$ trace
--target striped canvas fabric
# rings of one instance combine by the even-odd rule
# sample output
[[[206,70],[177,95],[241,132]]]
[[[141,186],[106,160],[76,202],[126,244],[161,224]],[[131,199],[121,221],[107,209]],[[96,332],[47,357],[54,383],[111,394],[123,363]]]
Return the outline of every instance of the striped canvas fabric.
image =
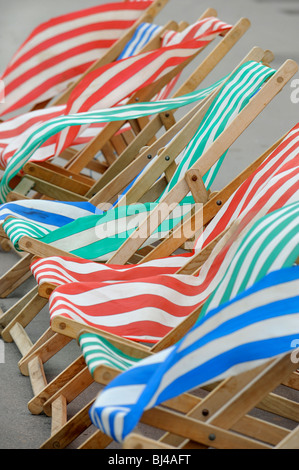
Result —
[[[89,281],[97,283],[116,281],[129,281],[137,279],[142,279],[156,275],[157,273],[166,274],[172,274],[185,264],[188,256],[184,255],[174,256],[164,259],[155,260],[139,265],[114,265],[98,263],[83,259],[67,257],[59,257],[55,256],[35,260],[31,266],[31,270],[35,278],[39,285],[47,282],[57,285],[62,285],[72,282],[86,282],[88,276]]]
[[[181,275],[160,275],[129,281],[102,283],[83,282],[66,284],[55,289],[50,298],[50,314],[51,320],[57,316],[63,316],[135,341],[156,342],[163,337],[204,301],[209,297],[206,306],[217,304],[218,305],[247,288],[271,271],[292,265],[299,256],[299,189],[297,183],[296,201],[267,214],[267,205],[261,208],[256,222],[250,216],[244,223],[244,228],[236,239],[229,240],[223,247],[220,241],[200,271],[199,276]],[[201,315],[206,314],[204,308]]]
[[[5,169],[9,160],[41,123],[64,114],[65,110],[65,104],[58,106],[53,106],[39,110],[27,112],[1,123],[0,128],[0,166]],[[124,59],[138,53],[150,40],[155,35],[162,30],[160,26],[148,23],[141,23],[137,28],[131,40],[130,40],[117,60]],[[44,161],[55,155],[55,147],[56,139],[53,137],[48,139],[47,143],[35,151],[31,158],[32,161]],[[92,138],[96,136],[105,123],[95,123],[90,126],[78,136],[73,143],[74,146],[88,143]],[[171,89],[166,89],[165,98],[167,97],[167,93]],[[158,99],[163,99],[160,95]]]
[[[153,1],[127,1],[100,5],[53,18],[37,27],[24,42],[17,51],[1,76],[5,86],[5,103],[0,105],[0,115],[4,115],[28,105],[32,105],[54,97],[67,88],[68,84],[75,81],[119,39],[140,17],[151,5]]]
[[[299,328],[299,268],[294,266],[273,272],[262,278],[246,290],[216,308],[209,308],[205,315],[185,336],[181,341],[172,347],[143,359],[115,378],[98,396],[90,411],[91,421],[102,431],[120,443],[135,428],[144,411],[152,408],[187,391],[236,375],[264,364],[271,359],[290,352],[292,348],[292,341],[298,338]]]
[[[279,146],[271,153],[254,173],[244,181],[205,229],[202,236],[196,241],[194,252],[190,254],[177,255],[155,260],[139,265],[119,266],[95,263],[91,261],[81,259],[54,257],[36,260],[32,263],[31,270],[38,284],[45,282],[61,285],[71,282],[86,282],[86,275],[89,282],[130,281],[160,274],[173,274],[184,265],[188,258],[193,256],[197,251],[203,248],[239,217],[249,213],[257,214],[259,210],[257,203],[261,205],[268,203],[268,212],[274,210],[289,200],[291,194],[296,194],[297,186],[297,175],[299,163],[298,147],[299,143],[299,125],[297,124],[288,134]]]
[[[66,116],[89,111],[93,109],[103,109],[122,104],[135,92],[146,85],[155,81],[172,70],[171,69],[184,62],[195,54],[203,47],[213,40],[220,33],[231,27],[215,18],[209,18],[196,23],[188,28],[192,34],[193,39],[182,33],[177,33],[175,43],[168,42],[165,46],[153,51],[143,54],[138,54],[99,68],[84,78],[73,91],[65,108],[56,107],[51,111],[59,116],[59,110],[66,123],[49,137],[50,141],[45,141],[36,156],[34,151],[30,156],[31,160],[44,160],[60,154],[63,149],[70,145],[75,145],[88,142],[100,129],[96,126],[104,121],[93,119],[89,121],[86,114],[82,124],[77,120],[76,125],[70,125]],[[18,120],[13,120],[9,122],[8,126],[0,127],[0,139],[3,147],[1,161],[2,166],[10,165],[14,167],[19,158],[19,153],[12,153],[32,135],[39,132],[43,123],[47,122],[49,110],[42,110],[40,114],[36,111],[32,117],[30,113],[26,116],[27,124],[23,123],[22,132],[25,136],[19,136]],[[170,83],[157,98],[165,98],[173,87]],[[17,143],[13,140],[17,135]]]
[[[140,206],[121,206],[120,208],[112,209],[102,216],[97,215],[82,219],[78,219],[73,223],[60,228],[39,239],[44,242],[68,251],[71,243],[75,242],[74,249],[70,252],[86,259],[93,259],[99,261],[106,261],[135,229],[127,215],[134,213],[138,215],[139,221],[147,215],[148,209],[152,210],[155,204],[141,206],[142,213],[138,213]],[[223,129],[233,119],[248,100],[259,88],[267,78],[273,74],[273,70],[253,62],[248,62],[236,71],[224,86],[208,111],[203,123],[200,127],[202,131],[198,137],[201,142],[193,142],[199,150],[196,156],[200,158],[200,149],[202,153]],[[169,229],[177,223],[191,206],[184,200],[177,208],[173,219],[169,218],[162,223],[157,231],[147,240],[146,244],[169,233]],[[9,235],[11,226],[20,222],[11,220],[2,225]],[[224,105],[229,102],[228,113]],[[215,166],[211,171],[214,175]],[[220,167],[216,165],[216,172]],[[171,189],[171,182],[167,187]]]
[[[65,127],[88,123],[110,122],[128,119],[134,119],[163,112],[167,110],[175,109],[192,104],[205,98],[220,85],[228,77],[224,77],[209,87],[178,97],[171,99],[167,99],[155,102],[141,103],[120,106],[102,110],[65,116],[57,116],[42,125],[40,124],[36,126],[36,130],[31,134],[29,134],[15,155],[9,161],[3,176],[0,182],[0,197],[4,203],[9,190],[9,181],[20,172],[27,161],[40,149],[44,142],[54,142],[53,139]]]
[[[196,252],[208,244],[213,240],[246,210],[247,211],[252,210],[256,202],[255,195],[258,194],[260,198],[265,197],[268,185],[272,182],[272,197],[274,202],[273,209],[276,209],[275,200],[279,201],[279,204],[288,200],[289,194],[289,188],[292,192],[292,176],[289,177],[288,171],[296,171],[299,163],[299,124],[296,124],[277,147],[265,160],[253,174],[243,182],[241,186],[237,189],[223,206],[211,223],[207,226],[202,234],[195,243],[194,250]],[[280,186],[277,182],[280,178],[284,178]],[[281,174],[286,172],[284,177]]]
[[[105,364],[118,370],[124,371],[128,369],[139,361],[135,358],[129,356],[125,354],[106,340],[98,335],[90,333],[80,335],[79,342],[85,360],[92,375],[97,366]]]
[[[141,51],[141,49],[147,45],[149,41],[161,31],[162,27],[158,25],[150,23],[143,22],[137,27],[135,32],[131,40],[127,44],[121,54],[119,55],[118,60],[121,60],[132,56],[136,54]]]
[[[87,74],[73,91],[67,104],[65,114],[78,113],[101,108],[109,108],[118,104],[142,88],[158,80],[168,73],[175,67],[186,62],[191,57],[208,44],[222,32],[226,31],[231,27],[215,18],[210,18],[195,23],[176,35],[177,40],[173,44],[169,41],[166,45],[162,45],[159,49],[135,55],[126,59],[120,60]],[[59,135],[57,140],[56,155],[60,154],[63,149],[67,148],[82,131],[81,126],[65,128]]]

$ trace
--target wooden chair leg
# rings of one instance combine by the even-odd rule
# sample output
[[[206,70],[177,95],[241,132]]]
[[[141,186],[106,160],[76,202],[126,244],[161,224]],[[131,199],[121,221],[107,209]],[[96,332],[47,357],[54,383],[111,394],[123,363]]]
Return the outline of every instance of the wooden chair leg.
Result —
[[[112,441],[112,439],[107,436],[99,431],[96,431],[93,435],[77,448],[80,449],[105,449]]]
[[[14,341],[18,348],[21,354],[23,355],[27,354],[30,349],[31,349],[33,345],[30,339],[24,329],[20,324],[16,322],[10,330],[12,339]]]
[[[46,386],[40,393],[36,395],[30,400],[28,404],[28,408],[32,414],[39,414],[43,412],[44,408],[44,404],[66,384],[84,368],[86,367],[86,363],[82,355],[74,361],[62,372],[50,382]]]
[[[47,381],[44,372],[43,365],[39,356],[35,357],[29,362],[28,367],[28,371],[32,388],[34,394],[38,394],[46,385]]]
[[[2,331],[2,337],[4,341],[9,342],[13,341],[13,338],[10,332],[12,327],[18,322],[24,329],[28,325],[37,314],[47,305],[48,301],[37,294],[35,294],[27,304],[19,312]]]
[[[52,413],[51,430],[51,434],[55,435],[57,431],[63,427],[63,426],[67,421],[67,403],[66,398],[62,395],[58,396],[54,402],[53,400],[52,407]]]
[[[89,403],[58,430],[55,434],[53,433],[49,439],[42,444],[41,449],[61,449],[66,447],[74,440],[79,436],[91,425],[91,421],[89,415],[89,410],[94,401],[93,400]]]
[[[23,375],[28,376],[28,365],[32,359],[38,356],[43,364],[46,362],[65,346],[73,339],[56,333],[38,349],[34,350],[34,352],[21,359],[18,364],[20,371]]]
[[[93,379],[91,375],[87,366],[86,366],[75,376],[67,383],[62,387],[51,397],[44,403],[43,409],[46,415],[51,416],[53,411],[52,407],[56,400],[59,400],[59,397],[63,396],[67,403],[70,403],[72,401],[90,385],[93,383]]]
[[[7,327],[9,324],[16,316],[28,303],[38,292],[38,286],[36,286],[31,290],[10,308],[5,312],[1,314],[0,319],[0,327],[3,328]]]
[[[24,282],[32,275],[30,270],[30,266],[33,256],[30,254],[28,254],[25,256],[10,269],[7,273],[0,277],[0,298],[5,298]]]

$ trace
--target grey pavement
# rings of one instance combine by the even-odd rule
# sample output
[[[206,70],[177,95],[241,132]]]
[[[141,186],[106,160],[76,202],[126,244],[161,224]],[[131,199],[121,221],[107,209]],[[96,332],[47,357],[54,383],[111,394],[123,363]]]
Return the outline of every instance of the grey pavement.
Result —
[[[163,24],[172,19],[177,21],[184,20],[191,22],[197,19],[206,8],[211,7],[216,9],[220,18],[232,24],[242,17],[248,17],[251,22],[251,28],[221,63],[216,68],[202,84],[208,84],[230,72],[254,45],[274,51],[275,59],[272,65],[276,68],[289,58],[293,59],[299,63],[298,34],[299,0],[170,0],[168,4],[156,19],[156,23]],[[20,373],[18,365],[21,355],[14,343],[4,343],[5,361],[0,364],[0,449],[37,449],[50,435],[51,419],[44,415],[34,416],[28,411],[27,404],[33,395],[29,379]],[[289,83],[283,90],[237,141],[231,148],[223,167],[214,184],[215,189],[222,187],[288,130],[298,121],[299,104],[292,103],[291,94],[294,90]],[[0,0],[0,71],[3,71],[9,60],[34,27],[51,17],[104,2],[88,0],[50,0]],[[80,353],[77,344],[73,342],[67,348],[46,364],[45,369],[48,381]],[[48,310],[46,306],[26,330],[33,343],[49,327]],[[35,285],[32,279],[24,284],[8,297],[0,300],[0,306],[4,312]],[[20,258],[17,254],[13,252],[0,252],[0,276]],[[83,398],[95,396],[98,390],[98,386],[93,386]],[[81,397],[70,408],[70,413],[82,407]],[[182,80],[187,76],[183,74]]]

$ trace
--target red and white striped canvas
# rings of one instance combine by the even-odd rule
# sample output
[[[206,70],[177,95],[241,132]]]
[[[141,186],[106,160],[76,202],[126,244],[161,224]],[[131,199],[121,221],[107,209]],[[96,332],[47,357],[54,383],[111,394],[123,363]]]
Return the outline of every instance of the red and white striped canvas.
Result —
[[[54,257],[35,261],[32,265],[31,269],[38,283],[48,282],[62,286],[55,295],[55,301],[52,305],[52,315],[62,314],[122,335],[122,318],[138,318],[135,330],[140,332],[140,319],[143,314],[146,316],[149,309],[163,320],[159,322],[159,329],[151,332],[147,327],[148,335],[146,340],[151,341],[164,336],[181,318],[190,313],[198,305],[206,299],[218,284],[219,280],[229,264],[235,250],[232,239],[224,248],[215,250],[203,266],[198,276],[177,275],[172,274],[186,262],[186,257],[175,256],[135,266],[111,266],[67,258]],[[242,226],[248,226],[256,218],[272,212],[281,207],[299,200],[299,153],[299,125],[297,125],[277,148],[254,173],[243,183],[210,224],[211,228],[204,239],[204,246],[221,231],[220,227],[226,228],[234,219],[232,215],[232,207],[235,215],[242,218]],[[140,334],[139,339],[145,338]]]
[[[248,210],[253,206],[255,194],[260,193],[269,180],[279,173],[283,167],[286,168],[286,165],[290,165],[290,168],[298,166],[299,162],[299,123],[297,123],[287,134],[283,140],[250,177],[246,179],[243,183],[234,193],[215,217],[212,222],[208,225],[203,233],[196,242],[194,248],[195,252],[205,246],[213,240],[224,230],[238,217],[246,210]],[[288,192],[283,193],[284,189],[276,186],[272,190],[272,195],[275,196],[278,190],[282,201],[288,198]],[[276,210],[274,205],[273,210]]]
[[[5,102],[0,105],[0,115],[4,115],[28,105],[50,99],[66,89],[68,85],[79,77],[97,60],[138,20],[147,8],[152,4],[152,0],[146,1],[132,1],[109,3],[74,12],[50,19],[37,27],[33,31],[16,52],[1,77],[5,87]]]
[[[31,112],[24,117],[14,118],[0,125],[0,146],[1,151],[0,161],[3,168],[19,146],[14,139],[18,137],[18,142],[22,142],[40,124],[48,120],[51,112],[63,115],[104,108],[108,108],[124,102],[134,93],[141,88],[157,80],[166,74],[174,67],[185,61],[210,42],[219,34],[232,27],[215,18],[207,18],[190,26],[186,31],[166,37],[163,47],[156,50],[124,59],[100,68],[86,76],[73,91],[67,105],[58,108],[38,111],[34,111],[33,118]],[[55,139],[45,143],[31,159],[31,161],[38,161],[45,160],[55,155],[59,155],[61,151],[69,146],[88,142],[98,131],[98,127],[87,128],[82,126],[68,129],[56,136],[56,148],[53,152],[53,144]],[[163,92],[163,96],[170,93],[174,83],[173,81]],[[25,137],[20,135],[20,130],[26,133]]]
[[[207,18],[190,26],[167,41],[158,49],[136,55],[105,66],[100,69],[90,73],[81,81],[73,92],[67,104],[65,114],[79,113],[102,108],[108,108],[120,104],[134,93],[152,83],[157,81],[168,73],[175,67],[185,62],[214,39],[219,34],[230,29],[228,25],[215,18]],[[82,127],[72,127],[61,132],[57,144],[56,155],[60,154],[63,149],[67,148],[82,131]]]

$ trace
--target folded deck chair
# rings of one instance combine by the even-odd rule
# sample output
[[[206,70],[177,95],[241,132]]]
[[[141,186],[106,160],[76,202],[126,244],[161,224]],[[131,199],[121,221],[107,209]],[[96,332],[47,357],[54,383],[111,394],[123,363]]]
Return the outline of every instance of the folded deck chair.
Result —
[[[1,76],[5,89],[5,100],[0,106],[0,115],[3,116],[29,105],[35,107],[43,107],[45,103],[59,95],[59,103],[63,102],[62,92],[64,92],[86,72],[97,67],[101,58],[103,62],[115,60],[134,33],[136,26],[145,21],[150,22],[162,9],[167,4],[167,0],[159,1],[130,1],[113,2],[74,12],[53,18],[34,29],[17,51]]]
[[[298,337],[298,315],[299,301],[298,292],[299,270],[297,265],[272,272],[241,293],[233,296],[227,301],[213,308],[211,304],[207,308],[205,316],[175,345],[138,362],[113,380],[99,395],[90,412],[92,422],[103,432],[118,442],[123,442],[134,429],[139,420],[168,432],[165,444],[171,446],[172,438],[179,436],[182,446],[186,440],[203,444],[209,447],[222,448],[273,448],[267,442],[267,437],[260,433],[252,439],[250,426],[241,426],[240,420],[266,396],[271,392],[296,369],[296,363],[291,360],[292,342]],[[209,396],[198,405],[206,406],[208,419],[201,418],[202,414],[196,412],[196,407],[186,415],[171,410],[171,400],[178,396],[186,403],[186,392],[201,386],[225,380],[214,393],[214,408],[209,408],[209,400],[213,403]],[[298,434],[298,428],[293,432],[285,430],[285,436],[276,445],[284,447],[287,441]],[[126,447],[136,446],[140,440],[136,435],[134,440],[128,440]],[[223,402],[222,392],[225,386],[228,388],[227,400]],[[235,388],[228,389],[230,381]],[[160,407],[165,401],[166,408]],[[266,423],[262,422],[260,428]]]
[[[71,115],[103,108],[108,108],[121,104],[129,99],[133,101],[138,99],[143,102],[151,99],[191,61],[192,61],[205,46],[220,33],[232,27],[216,19],[207,18],[192,25],[174,36],[164,35],[158,48],[126,58],[99,68],[86,75],[74,89],[65,105],[59,108],[58,116],[62,118]],[[77,124],[65,129],[61,121],[60,132],[49,139],[39,150],[39,154],[36,158],[44,160],[54,156],[60,156],[63,151],[75,143],[83,143],[82,134],[90,129],[88,122],[84,120],[83,125]],[[15,155],[11,156],[3,178],[10,180],[18,174],[17,168],[21,169],[18,151]],[[106,144],[121,127],[122,123],[117,123],[118,128],[104,129],[96,139],[101,138],[101,145]],[[29,132],[30,136],[34,130],[38,132],[41,126],[42,121],[37,125],[30,127],[18,138],[17,147],[26,141]],[[78,157],[82,161],[82,154],[88,153],[86,148],[79,152]],[[87,135],[85,142],[92,140],[91,146],[95,145],[91,135]],[[47,121],[47,114],[43,111],[43,118]],[[94,155],[89,153],[89,159],[92,160]],[[14,138],[11,145],[15,148]],[[27,123],[31,121],[27,115]],[[110,136],[106,137],[109,130]],[[4,154],[2,160],[6,160]]]
[[[173,276],[169,276],[154,274],[150,277],[153,267],[149,265],[149,278],[142,278],[143,272],[141,268],[140,278],[124,281],[117,280],[117,286],[112,284],[118,300],[113,308],[116,298],[114,297],[108,282],[86,283],[61,280],[62,275],[75,264],[77,260],[49,260],[50,272],[48,272],[47,260],[39,260],[33,264],[33,272],[40,283],[51,280],[56,264],[59,272],[54,274],[59,275],[62,287],[54,291],[54,305],[52,309],[54,328],[65,336],[74,337],[92,324],[91,331],[96,332],[99,326],[107,331],[125,336],[126,331],[135,331],[134,340],[155,342],[160,338],[158,349],[165,343],[164,336],[177,324],[182,330],[181,323],[194,309],[197,303],[201,303],[213,290],[230,263],[234,272],[238,272],[238,263],[248,266],[246,275],[242,274],[245,283],[257,279],[274,266],[281,266],[292,251],[298,244],[290,222],[294,214],[289,220],[284,219],[280,228],[286,223],[289,232],[282,243],[289,239],[291,243],[285,243],[286,250],[279,260],[280,244],[273,244],[273,250],[265,254],[260,270],[254,273],[248,281],[249,271],[254,272],[257,265],[252,252],[256,248],[257,257],[262,243],[270,243],[272,233],[265,235],[265,223],[260,231],[259,240],[249,254],[238,246],[237,251],[229,243],[226,249],[219,253],[218,247],[202,269],[198,279],[192,280],[192,276]],[[247,203],[249,211],[244,211],[247,223],[257,216],[268,212],[286,202],[285,194],[288,194],[288,203],[298,199],[298,152],[286,152],[284,164],[282,145],[271,159],[267,159],[261,169],[244,183],[245,193],[240,190],[236,192],[232,201],[223,208],[221,216],[230,220],[230,207]],[[84,373],[86,387],[90,382],[89,371],[82,371],[82,360],[78,360],[64,375],[67,379],[59,377],[32,400],[29,406],[30,410],[35,413],[41,412],[45,401],[47,414],[51,414],[51,406],[59,394],[70,402],[74,387],[67,383],[64,391],[59,390],[64,380],[70,380],[70,370],[80,373],[80,387],[75,387],[76,394],[82,387]],[[81,302],[75,307],[72,299],[77,295],[86,296],[87,301],[92,300],[97,294],[103,292],[104,303],[92,306],[96,315],[87,316],[88,306],[85,311]],[[24,373],[29,364],[36,361],[40,354],[40,360],[47,360],[50,355],[49,351],[54,352],[55,345],[49,347],[50,341],[45,344],[44,352],[33,350],[32,354],[21,361],[21,369]],[[104,309],[105,313],[108,309],[110,313],[107,320],[117,314],[118,318],[123,318],[123,327],[118,330],[114,325],[108,327],[104,316],[97,314]],[[127,317],[138,319],[146,314],[143,306],[146,301],[148,316],[145,324],[135,321],[131,329],[127,322]],[[53,338],[60,349],[69,342]],[[254,186],[258,189],[252,201],[247,201]],[[90,361],[91,370],[94,374],[97,357]],[[159,336],[153,338],[144,334],[153,331]],[[295,235],[298,228],[298,219],[295,219]],[[246,261],[246,257],[253,258],[250,266]],[[159,315],[167,321],[159,323],[158,319]],[[268,227],[272,227],[274,220],[268,220]],[[124,287],[127,293],[124,297],[120,291]],[[236,289],[244,287],[241,281],[241,287],[236,281]],[[168,290],[160,297],[158,291]],[[64,294],[69,299],[64,306]],[[141,326],[140,337],[135,336]],[[198,268],[193,258],[193,269]],[[112,307],[106,309],[109,299]],[[239,258],[235,256],[240,249]],[[181,311],[180,315],[176,315],[176,311]],[[232,278],[239,278],[233,273]],[[118,313],[114,308],[119,307]],[[132,310],[135,302],[136,308]],[[91,271],[88,276],[93,276]],[[163,271],[163,265],[159,271]],[[84,276],[82,271],[81,280]],[[138,302],[141,307],[137,308]]]
[[[298,258],[298,230],[299,224],[298,213],[298,187],[296,200],[262,217],[255,217],[255,222],[245,226],[233,243],[229,242],[219,248],[215,246],[216,258],[223,257],[218,282],[215,282],[209,296],[203,305],[203,297],[197,296],[196,283],[194,278],[188,287],[183,275],[181,281],[178,276],[172,301],[171,317],[176,316],[177,310],[182,311],[182,315],[186,314],[186,299],[191,298],[191,289],[195,299],[199,301],[197,306],[193,305],[192,317],[194,322],[197,318],[205,318],[213,308],[217,308],[257,283],[271,272],[293,265]],[[91,374],[96,381],[107,380],[111,375],[111,369],[124,370],[146,354],[146,349],[125,342],[114,334],[120,333],[116,328],[108,329],[108,336],[101,324],[102,333],[86,317],[84,327],[79,311],[80,307],[75,307],[72,303],[72,286],[80,297],[80,287],[75,283],[58,288],[52,293],[50,309],[52,320],[52,329],[64,335],[78,338]],[[41,394],[39,404],[43,403],[43,408],[47,414],[51,415],[53,405],[64,401],[69,402],[82,390],[82,383],[85,377],[85,387],[90,385],[91,381],[87,371],[77,369],[79,383],[72,381],[45,401],[46,393]],[[155,310],[166,317],[162,311],[171,296],[167,291],[169,287],[164,284],[164,295],[168,295],[160,313],[155,302],[156,293],[147,292],[147,310],[153,309],[152,324],[156,321],[158,315]],[[186,325],[177,326],[169,335],[166,343],[162,340],[148,352],[158,351],[175,338],[179,338],[191,327],[189,318]],[[142,324],[135,323],[131,330],[151,331],[143,317],[146,313],[143,307]],[[201,271],[198,279],[208,278],[205,265]],[[162,276],[156,276],[155,290],[163,287],[160,283]],[[146,284],[151,285],[151,278],[139,280],[139,285]],[[125,348],[123,353],[117,353],[114,345]],[[60,438],[65,434],[66,429],[58,431]],[[37,405],[38,401],[34,399],[28,406]],[[268,403],[268,411],[273,411],[273,404]],[[119,291],[119,303],[125,302]],[[51,443],[56,442],[56,436],[52,436]],[[277,233],[284,235],[277,241]],[[94,284],[94,291],[88,294],[93,297],[96,288]],[[48,385],[48,394],[54,383]],[[62,376],[58,376],[58,382],[62,383]],[[48,344],[44,353],[48,354],[49,349]],[[214,277],[218,276],[217,270],[214,270]],[[112,342],[111,348],[106,340]],[[105,290],[103,283],[100,289]],[[111,316],[117,312],[111,311]],[[114,283],[114,288],[119,287]],[[190,293],[185,292],[190,288]],[[146,342],[149,338],[143,338]],[[107,372],[104,366],[108,366]],[[132,311],[133,316],[137,313]],[[123,324],[124,329],[128,326]],[[124,311],[123,316],[127,316]]]

